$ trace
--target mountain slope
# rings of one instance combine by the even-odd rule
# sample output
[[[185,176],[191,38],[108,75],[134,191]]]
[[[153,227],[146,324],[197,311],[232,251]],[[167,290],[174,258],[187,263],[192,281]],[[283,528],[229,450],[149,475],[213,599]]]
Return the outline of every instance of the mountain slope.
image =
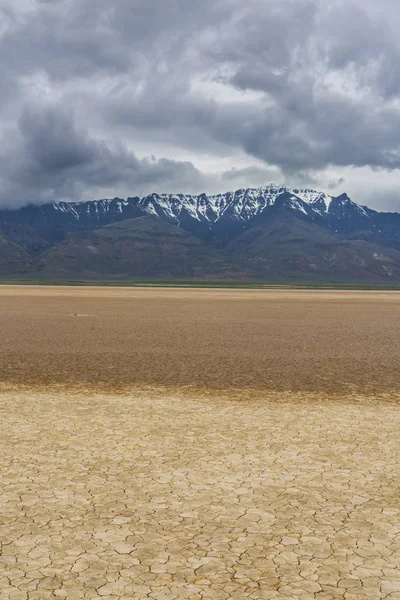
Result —
[[[123,220],[143,216],[144,213],[139,206],[139,198],[132,198],[125,200],[115,198],[111,200],[102,200],[90,202],[63,202],[40,205],[30,205],[14,210],[0,210],[0,221],[18,224],[22,226],[28,226],[42,232],[50,232],[52,241],[58,241],[64,238],[67,233],[74,231],[87,231]]]
[[[328,279],[400,281],[400,213],[381,213],[355,203],[345,194],[335,197],[312,190],[293,189],[272,185],[215,195],[152,194],[142,199],[137,197],[78,203],[62,202],[38,206],[30,205],[19,209],[0,211],[0,237],[1,243],[0,274],[35,272],[45,276],[111,278],[211,278],[274,279],[282,277]]]
[[[400,280],[400,252],[390,248],[383,249],[375,244],[361,240],[350,240],[327,231],[319,225],[300,217],[283,205],[275,208],[274,212],[256,226],[246,231],[229,242],[224,249],[224,254],[243,268],[252,271],[253,277],[260,279],[278,279],[282,277],[290,277],[299,279],[342,280]]]
[[[70,231],[89,231],[113,223],[147,214],[179,227],[220,248],[234,237],[255,224],[260,217],[269,211],[282,196],[288,195],[292,197],[292,210],[306,216],[321,226],[354,239],[369,239],[379,244],[400,249],[400,213],[381,213],[356,204],[346,194],[336,197],[312,190],[292,189],[271,184],[265,187],[244,189],[217,195],[152,194],[144,198],[133,197],[123,200],[118,198],[81,203],[63,202],[37,206],[31,205],[15,210],[0,210],[0,220],[32,227],[50,237],[52,242],[61,241]]]
[[[32,260],[28,252],[27,252],[17,244],[8,240],[0,232],[0,275],[9,275],[23,273],[29,270],[31,267]]]
[[[45,250],[50,245],[48,232],[41,232],[28,225],[19,225],[14,223],[0,222],[0,235],[3,239],[15,244],[30,255],[35,255]]]
[[[225,277],[232,271],[228,262],[214,250],[190,234],[151,216],[145,216],[119,222],[91,232],[70,233],[67,239],[42,254],[33,265],[42,275],[53,276],[108,278],[167,278]]]

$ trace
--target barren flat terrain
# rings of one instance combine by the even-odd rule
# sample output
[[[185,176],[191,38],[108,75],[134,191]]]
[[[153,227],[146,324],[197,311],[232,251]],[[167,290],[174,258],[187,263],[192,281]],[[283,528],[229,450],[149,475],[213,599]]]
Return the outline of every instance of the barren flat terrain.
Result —
[[[0,381],[29,384],[60,383],[106,386],[118,389],[126,385],[192,386],[217,389],[240,388],[316,391],[338,393],[354,390],[377,393],[399,389],[400,327],[400,292],[302,291],[94,288],[0,286],[0,328],[1,336]]]
[[[136,599],[173,600],[290,598],[323,600],[400,599],[400,383],[400,293],[393,292],[267,291],[32,287],[0,286],[0,484],[0,599],[21,600],[72,599]]]

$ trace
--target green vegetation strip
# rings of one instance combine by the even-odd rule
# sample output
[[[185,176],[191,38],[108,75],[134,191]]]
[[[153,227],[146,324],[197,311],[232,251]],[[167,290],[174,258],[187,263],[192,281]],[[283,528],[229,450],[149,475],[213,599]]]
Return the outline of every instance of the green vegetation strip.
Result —
[[[102,286],[119,287],[148,287],[152,288],[165,287],[177,288],[240,289],[300,289],[365,290],[380,290],[384,291],[389,290],[400,291],[400,284],[376,283],[340,282],[297,282],[289,283],[277,282],[273,283],[267,282],[213,281],[183,280],[142,280],[138,281],[116,280],[111,281],[107,280],[61,280],[57,279],[53,280],[49,279],[34,280],[28,279],[10,279],[0,278],[0,285],[27,285],[56,286],[87,286],[98,287]]]

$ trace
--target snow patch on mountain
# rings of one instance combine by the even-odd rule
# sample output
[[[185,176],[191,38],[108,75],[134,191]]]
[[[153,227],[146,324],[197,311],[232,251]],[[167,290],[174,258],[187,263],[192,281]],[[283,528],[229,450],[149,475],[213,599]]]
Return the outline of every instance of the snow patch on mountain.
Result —
[[[141,199],[137,198],[102,200],[83,203],[74,203],[62,202],[53,204],[55,210],[63,213],[79,221],[83,214],[98,219],[109,213],[119,214],[120,218],[131,218],[127,215],[134,207],[146,214],[155,216],[176,225],[181,226],[192,220],[211,230],[215,223],[230,220],[246,223],[274,205],[279,197],[282,197],[290,209],[315,219],[326,218],[344,219],[351,213],[370,218],[369,209],[353,202],[346,194],[336,197],[311,189],[300,189],[272,184],[263,187],[242,189],[217,195],[159,194],[153,193]]]
[[[146,212],[164,218],[179,225],[183,215],[191,217],[199,222],[213,224],[227,216],[243,221],[247,221],[258,215],[267,208],[274,205],[278,197],[284,194],[290,195],[292,207],[307,215],[314,211],[319,214],[327,213],[333,197],[323,193],[307,189],[301,190],[270,184],[264,187],[243,189],[223,194],[211,195],[202,194],[198,196],[192,195],[152,194],[142,199],[138,205]],[[307,211],[304,204],[309,205],[311,210]]]

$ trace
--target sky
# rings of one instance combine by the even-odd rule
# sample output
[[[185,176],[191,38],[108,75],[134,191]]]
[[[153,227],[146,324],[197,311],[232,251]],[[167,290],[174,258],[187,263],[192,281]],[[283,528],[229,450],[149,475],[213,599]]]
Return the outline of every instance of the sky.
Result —
[[[165,0],[0,0],[0,207],[10,207],[59,200],[85,200],[113,197],[142,196],[153,192],[184,193],[213,193],[274,183],[317,189],[335,195],[347,192],[354,201],[382,210],[400,211],[400,44],[397,32],[400,26],[400,4],[393,0]]]

